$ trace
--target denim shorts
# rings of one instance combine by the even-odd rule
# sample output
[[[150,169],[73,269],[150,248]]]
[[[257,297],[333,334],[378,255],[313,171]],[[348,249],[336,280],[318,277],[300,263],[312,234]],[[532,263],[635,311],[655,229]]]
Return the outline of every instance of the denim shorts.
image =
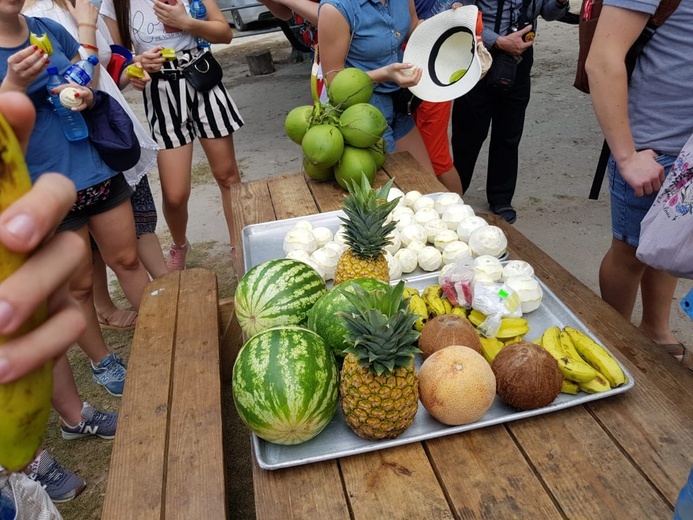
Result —
[[[634,247],[638,247],[640,234],[640,225],[656,198],[657,193],[637,197],[633,189],[622,177],[612,155],[609,160],[607,168],[609,179],[611,202],[612,233],[615,238]],[[660,155],[655,160],[664,167],[666,176],[676,160],[676,156]]]
[[[415,124],[412,117],[403,114],[395,113],[393,107],[393,99],[391,95],[384,93],[380,93],[374,92],[369,102],[380,110],[383,114],[387,121],[388,126],[383,137],[386,143],[387,153],[393,153],[395,150],[395,142],[408,134],[414,128]]]

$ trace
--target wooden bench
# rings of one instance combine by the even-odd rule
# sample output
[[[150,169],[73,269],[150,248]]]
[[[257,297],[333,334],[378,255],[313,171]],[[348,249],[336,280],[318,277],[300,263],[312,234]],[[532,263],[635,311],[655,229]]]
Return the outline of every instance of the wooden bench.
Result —
[[[216,274],[203,268],[170,273],[150,283],[142,301],[128,364],[128,372],[112,455],[102,518],[106,520],[202,519],[209,520],[226,519],[225,472],[222,439],[222,423],[220,331],[231,332],[232,301],[218,302]]]

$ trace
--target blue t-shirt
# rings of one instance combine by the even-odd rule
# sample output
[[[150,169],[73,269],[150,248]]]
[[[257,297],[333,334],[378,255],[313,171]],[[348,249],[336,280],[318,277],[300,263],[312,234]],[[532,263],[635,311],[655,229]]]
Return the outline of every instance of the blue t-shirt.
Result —
[[[411,17],[409,11],[409,0],[388,0],[384,6],[379,0],[321,0],[320,5],[330,4],[337,8],[349,24],[353,36],[345,62],[345,67],[354,67],[365,71],[369,71],[402,61],[403,55],[402,47],[411,25]],[[381,93],[392,92],[399,88],[395,82],[383,82],[375,85],[375,91]]]
[[[62,173],[71,179],[79,190],[87,188],[113,177],[116,173],[103,162],[88,138],[78,141],[70,142],[65,137],[59,117],[53,109],[46,87],[48,75],[45,69],[27,89],[27,94],[36,109],[36,122],[30,138],[26,158],[27,165],[33,182],[43,173],[52,172]],[[53,53],[50,57],[50,65],[57,67],[62,75],[71,63],[71,58],[78,53],[79,43],[64,29],[54,21],[44,18],[25,17],[28,25],[29,31],[39,35],[47,33],[53,45]],[[14,48],[0,47],[0,81],[6,77],[8,57],[29,46],[29,38],[23,44]]]
[[[629,88],[629,115],[631,130],[637,150],[650,148],[664,154],[676,156],[693,133],[693,93],[691,89],[693,82],[693,32],[690,24],[693,19],[693,0],[682,0],[676,10],[655,33],[638,57]],[[604,4],[652,15],[659,4],[659,0],[605,0]]]

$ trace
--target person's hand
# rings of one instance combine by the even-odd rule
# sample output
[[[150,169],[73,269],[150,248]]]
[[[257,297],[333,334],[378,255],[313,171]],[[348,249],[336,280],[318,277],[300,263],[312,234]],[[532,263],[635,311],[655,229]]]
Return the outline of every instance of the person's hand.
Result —
[[[83,241],[75,233],[65,232],[52,236],[55,229],[73,205],[76,197],[74,184],[64,176],[56,174],[42,175],[30,191],[0,214],[0,245],[16,252],[35,252],[16,272],[0,283],[0,336],[11,336],[41,303],[48,301],[49,319],[32,331],[0,345],[0,384],[13,381],[45,363],[62,355],[84,330],[86,321],[76,302],[69,296],[68,283],[87,254]],[[26,96],[14,93],[0,94],[0,110],[11,125],[25,150],[34,123],[35,113],[32,104]]]
[[[10,90],[14,90],[22,92],[26,92],[27,88],[39,75],[48,65],[50,61],[44,51],[33,45],[29,46],[10,56],[7,60],[7,72],[3,84]]]
[[[94,6],[89,0],[75,0],[74,7],[71,2],[66,2],[67,8],[77,24],[81,24],[94,25],[95,29],[98,21],[99,13],[99,9]]]
[[[71,110],[78,111],[82,111],[91,108],[93,108],[95,100],[92,89],[70,82],[71,83],[58,86],[52,89],[50,93],[58,95],[66,88],[73,88],[76,90],[75,97],[84,101],[79,106],[71,108]]]
[[[144,76],[143,78],[130,78],[130,83],[134,89],[140,91],[144,91],[146,84],[151,81],[151,77],[146,70],[143,70]]]
[[[421,79],[423,72],[421,68],[417,67],[410,63],[394,63],[387,66],[387,70],[388,80],[397,83],[400,87],[405,88],[417,85]]]
[[[518,56],[534,44],[534,40],[524,41],[523,36],[533,30],[532,25],[530,24],[520,30],[511,33],[505,36],[499,36],[496,41],[495,46],[504,52],[513,56]]]
[[[151,49],[147,51],[143,52],[139,60],[144,70],[149,73],[158,72],[161,68],[166,59],[161,56],[161,51],[164,47],[160,46],[156,46]]]
[[[186,10],[185,7],[181,1],[177,1],[173,6],[160,0],[154,0],[153,4],[154,12],[160,22],[169,27],[175,27],[184,30],[189,26],[189,23],[192,19]]]
[[[630,156],[624,160],[618,161],[618,165],[619,171],[624,180],[633,188],[635,195],[639,197],[657,192],[660,188],[665,178],[664,167],[656,161],[657,153],[649,149],[638,152],[635,152]]]

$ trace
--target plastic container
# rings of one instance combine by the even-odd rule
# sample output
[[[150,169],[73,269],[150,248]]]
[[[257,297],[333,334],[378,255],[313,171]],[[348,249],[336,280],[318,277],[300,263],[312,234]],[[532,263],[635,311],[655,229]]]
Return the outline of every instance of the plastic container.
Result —
[[[98,57],[91,55],[87,59],[83,59],[71,65],[65,73],[65,79],[73,82],[81,86],[87,86],[91,81],[94,75],[94,68],[99,62]]]
[[[57,67],[49,67],[47,70],[49,77],[47,84],[47,88],[53,108],[60,118],[62,127],[66,138],[70,141],[76,141],[87,138],[89,134],[85,121],[79,112],[68,109],[61,104],[59,96],[51,93],[51,89],[67,83],[64,77],[60,75]]]
[[[207,16],[207,12],[204,3],[200,0],[193,0],[190,4],[190,15],[194,18],[198,20],[206,20]],[[209,47],[210,43],[203,38],[196,37],[198,48],[201,49]]]
[[[693,520],[693,470],[692,468],[686,483],[680,493],[675,507],[674,516],[674,520]]]

